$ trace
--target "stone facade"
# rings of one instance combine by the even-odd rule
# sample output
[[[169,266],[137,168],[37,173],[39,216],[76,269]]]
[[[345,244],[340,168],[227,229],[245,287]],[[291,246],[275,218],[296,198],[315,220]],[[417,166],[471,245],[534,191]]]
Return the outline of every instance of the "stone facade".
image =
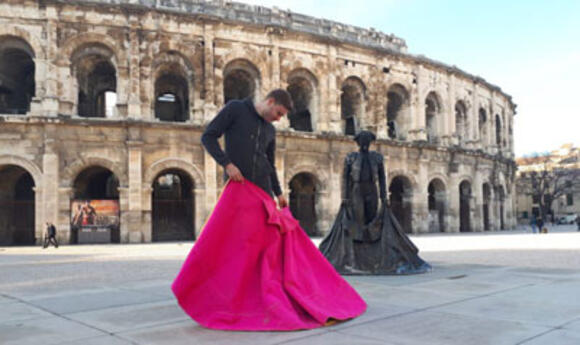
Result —
[[[0,183],[0,200],[9,203],[27,199],[33,221],[24,222],[0,213],[0,232],[7,238],[31,225],[37,242],[48,219],[56,224],[61,242],[72,239],[70,202],[76,198],[111,198],[120,200],[119,242],[148,242],[156,240],[156,200],[170,184],[159,178],[173,175],[189,203],[189,227],[198,235],[223,186],[222,171],[199,144],[203,128],[227,100],[247,96],[259,99],[276,86],[289,89],[297,105],[297,112],[278,124],[276,169],[293,208],[312,234],[327,232],[341,201],[340,180],[345,154],[356,149],[351,134],[365,128],[378,134],[374,149],[384,154],[391,204],[409,233],[475,231],[508,228],[515,226],[514,202],[513,119],[516,108],[509,95],[481,78],[424,57],[408,54],[403,40],[394,36],[280,10],[221,1],[171,0],[34,1],[28,0],[0,2],[0,173],[9,176]],[[95,182],[112,190],[102,195],[91,191]]]
[[[532,216],[537,218],[541,218],[540,204],[537,198],[540,197],[546,199],[554,196],[554,188],[562,189],[562,192],[556,192],[559,196],[552,202],[551,207],[548,211],[548,216],[556,222],[562,218],[568,216],[568,222],[571,216],[580,215],[580,148],[574,147],[572,143],[563,145],[558,149],[550,152],[549,154],[529,157],[521,157],[517,159],[518,169],[516,176],[516,191],[517,219],[519,224],[529,224]],[[531,188],[532,180],[530,173],[535,173],[540,174],[545,173],[549,176],[555,176],[552,171],[558,171],[563,172],[564,177],[557,182],[552,180],[546,190],[544,195],[533,197],[530,192],[534,189]]]

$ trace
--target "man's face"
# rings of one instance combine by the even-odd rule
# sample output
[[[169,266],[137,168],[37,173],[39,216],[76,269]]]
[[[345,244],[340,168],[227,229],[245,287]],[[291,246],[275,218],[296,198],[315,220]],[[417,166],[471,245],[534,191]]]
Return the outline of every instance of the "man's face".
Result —
[[[265,111],[263,115],[264,120],[271,123],[279,120],[288,113],[288,111],[283,105],[277,104],[273,98],[269,98],[266,102],[266,103]]]

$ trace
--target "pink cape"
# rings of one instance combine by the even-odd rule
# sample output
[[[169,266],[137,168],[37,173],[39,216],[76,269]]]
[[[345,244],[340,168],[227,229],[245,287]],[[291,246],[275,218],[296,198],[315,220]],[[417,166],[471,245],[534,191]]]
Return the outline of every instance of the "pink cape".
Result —
[[[182,309],[201,325],[209,328],[229,330],[250,330],[254,331],[310,329],[323,326],[329,319],[345,320],[362,314],[366,308],[366,303],[357,293],[335,270],[315,246],[288,209],[278,210],[273,199],[257,186],[247,181],[245,183],[229,182],[222,194],[201,235],[191,251],[173,284],[172,289]]]

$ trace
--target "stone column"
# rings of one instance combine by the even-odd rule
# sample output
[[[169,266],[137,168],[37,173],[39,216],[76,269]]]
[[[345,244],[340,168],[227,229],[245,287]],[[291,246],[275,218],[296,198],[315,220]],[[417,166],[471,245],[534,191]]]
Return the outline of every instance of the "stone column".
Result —
[[[456,101],[456,80],[454,75],[449,75],[448,78],[447,104],[446,108],[447,110],[443,115],[444,118],[442,132],[442,145],[447,146],[459,143],[457,134],[456,121],[455,107]]]
[[[449,182],[449,196],[448,221],[449,226],[447,232],[460,232],[460,196],[459,184],[460,182],[457,177],[456,173],[450,175]]]
[[[140,119],[142,118],[141,109],[140,93],[141,89],[140,68],[140,41],[138,33],[139,24],[138,17],[130,16],[131,28],[129,36],[129,92],[127,106],[127,118]]]
[[[204,23],[204,62],[203,66],[204,74],[204,122],[207,123],[214,117],[217,111],[216,99],[214,62],[215,58],[214,53],[214,28],[212,24]]]
[[[68,242],[70,235],[70,220],[62,224],[62,219],[59,219],[59,192],[58,188],[59,178],[59,156],[55,138],[57,137],[56,128],[52,125],[45,126],[44,151],[42,157],[42,181],[37,181],[37,183],[41,183],[40,188],[36,188],[35,192],[36,196],[35,199],[36,203],[35,210],[37,213],[35,225],[36,237],[38,239],[42,238],[46,221],[53,222],[57,228],[57,233],[58,239],[64,243]]]
[[[142,185],[143,181],[142,160],[142,148],[143,144],[139,139],[139,135],[135,132],[135,137],[126,142],[128,153],[128,166],[127,168],[129,181],[127,193],[128,197],[128,208],[126,212],[128,224],[126,224],[127,233],[125,237],[121,235],[121,239],[131,243],[141,243],[144,239],[145,226],[141,223],[142,215]]]
[[[195,215],[194,224],[195,238],[198,239],[201,233],[203,227],[205,223],[207,217],[210,213],[206,213],[207,207],[206,207],[204,198],[205,196],[205,190],[201,188],[196,188],[192,190],[194,198],[194,207],[193,214]]]
[[[325,102],[321,102],[321,109],[319,109],[319,122],[318,131],[331,131],[337,133],[341,132],[340,108],[337,106],[340,102],[340,94],[341,90],[338,89],[336,83],[336,70],[337,48],[333,45],[327,45],[327,64],[328,71],[327,78],[323,81],[326,86],[326,91],[323,98]]]
[[[55,59],[57,52],[57,29],[56,18],[57,14],[53,11],[46,11],[47,19],[44,30],[46,35],[45,44],[46,57],[42,58],[38,58],[39,52],[37,52],[37,58],[34,59],[35,65],[35,77],[36,93],[32,100],[30,110],[32,115],[51,116],[56,116],[59,112],[58,85],[58,75],[56,66],[51,62]]]
[[[58,195],[56,199],[57,201],[57,207],[58,213],[55,225],[59,234],[59,239],[65,239],[62,243],[71,243],[72,236],[71,229],[71,207],[70,203],[74,196],[74,191],[72,187],[58,187]]]
[[[413,233],[425,233],[429,232],[428,221],[429,217],[428,200],[428,177],[429,159],[425,157],[421,157],[418,167],[417,185],[416,190],[413,191]]]
[[[206,213],[203,218],[203,223],[205,220],[209,215],[213,209],[217,200],[218,193],[217,186],[217,164],[211,155],[204,149],[204,163],[205,185],[205,197],[204,204],[205,202]]]
[[[425,110],[425,97],[423,84],[425,83],[423,73],[423,66],[418,66],[415,71],[415,81],[416,79],[415,87],[410,90],[410,97],[411,99],[410,110],[413,121],[412,127],[409,131],[409,139],[412,141],[427,141]]]
[[[475,232],[479,232],[484,231],[483,218],[483,204],[484,202],[482,186],[483,184],[483,178],[480,171],[474,168],[474,175],[472,186],[472,191],[474,206],[474,217],[472,223],[472,230]]]

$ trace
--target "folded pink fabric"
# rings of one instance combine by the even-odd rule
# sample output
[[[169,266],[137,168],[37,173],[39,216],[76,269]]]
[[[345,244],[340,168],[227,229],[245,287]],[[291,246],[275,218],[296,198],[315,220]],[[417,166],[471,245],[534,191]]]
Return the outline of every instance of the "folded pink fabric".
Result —
[[[248,181],[241,183],[230,181],[224,190],[213,212],[173,284],[172,289],[182,309],[201,325],[210,328],[228,330],[251,330],[256,331],[309,329],[323,326],[330,319],[345,320],[362,314],[366,308],[366,304],[353,288],[340,276],[314,245],[287,208],[278,210],[274,201],[261,189]]]

